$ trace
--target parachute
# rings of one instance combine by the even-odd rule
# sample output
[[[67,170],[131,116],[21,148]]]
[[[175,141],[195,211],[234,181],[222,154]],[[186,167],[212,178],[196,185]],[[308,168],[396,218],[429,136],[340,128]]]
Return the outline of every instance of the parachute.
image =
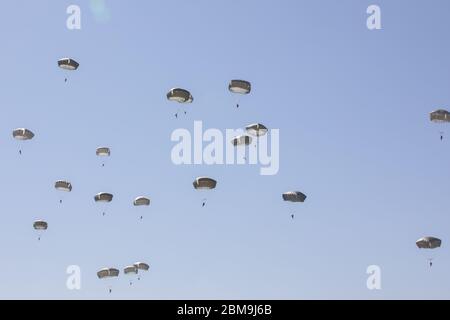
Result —
[[[130,266],[128,266],[124,268],[124,274],[128,274],[132,273],[133,274],[137,274],[138,272],[138,268],[134,265]]]
[[[416,244],[419,249],[433,249],[437,248],[441,246],[441,240],[437,238],[433,237],[423,237],[416,241]]]
[[[246,131],[250,134],[257,137],[265,135],[268,131],[267,127],[262,124],[258,123],[256,123],[254,124],[249,125],[246,127]]]
[[[113,199],[113,195],[109,193],[102,192],[97,194],[94,197],[95,202],[97,203],[101,203],[105,204],[111,202]],[[102,215],[104,216],[106,215],[105,208],[103,208],[103,212]]]
[[[14,130],[12,134],[15,139],[20,141],[24,141],[33,139],[34,135],[34,134],[31,130],[24,128],[18,128]],[[19,148],[19,152],[20,156],[22,154],[22,150],[20,149]]]
[[[58,61],[58,66],[66,71],[73,71],[78,69],[79,65],[79,63],[74,60],[70,58],[63,58],[59,60]],[[68,78],[66,75],[65,80],[66,83],[68,79]]]
[[[306,199],[306,195],[301,192],[297,191],[290,191],[282,194],[282,197],[284,201],[293,202],[297,203],[298,202],[304,202]],[[293,213],[292,214],[291,212],[290,216],[293,221],[295,216]]]
[[[60,180],[56,181],[54,186],[56,190],[66,192],[71,192],[72,190],[72,184],[69,182],[67,181]],[[61,204],[63,201],[62,196],[59,201]]]
[[[419,239],[416,242],[416,246],[420,249],[435,249],[440,247],[442,240],[434,237],[424,237]],[[432,262],[433,258],[428,258],[430,268],[431,266],[432,268]]]
[[[33,139],[34,135],[34,134],[31,130],[24,128],[20,128],[13,130],[13,137],[18,140],[24,141]]]
[[[96,149],[96,155],[99,156],[110,156],[110,148],[106,147],[100,147]]]
[[[138,273],[138,268],[134,265],[130,265],[132,266],[126,266],[123,271],[125,275],[133,277],[137,275]],[[130,285],[132,285],[132,281],[130,278]]]
[[[248,145],[250,145],[252,141],[252,139],[250,136],[246,135],[240,135],[242,136],[238,136],[232,139],[231,143],[235,146]]]
[[[282,197],[284,201],[295,202],[303,202],[305,201],[307,196],[301,192],[297,191],[291,191],[282,194]]]
[[[134,206],[146,206],[150,205],[150,199],[143,196],[138,196],[133,202]]]
[[[58,61],[58,66],[63,69],[68,70],[77,70],[79,66],[79,63],[74,60],[70,58],[63,58],[59,60]]]
[[[216,188],[217,182],[217,181],[211,178],[205,177],[197,177],[193,183],[194,188],[197,190],[211,190]],[[207,201],[206,197],[202,202],[202,207],[205,207]]]
[[[137,262],[133,264],[135,265],[134,266],[139,270],[148,271],[149,269],[149,265],[147,263],[141,262]]]
[[[434,123],[440,124],[449,123],[450,121],[450,112],[446,110],[440,109],[430,113],[430,120]],[[442,132],[440,132],[440,138],[442,142],[444,135],[444,133]]]
[[[112,201],[113,197],[113,195],[109,193],[102,192],[97,194],[96,194],[94,198],[95,202],[103,202],[108,203]]]
[[[137,207],[140,206],[149,206],[150,204],[150,199],[146,197],[142,196],[138,196],[133,202],[133,205]],[[141,221],[143,218],[142,214],[140,217]]]
[[[97,275],[100,280],[101,279],[109,278],[118,277],[120,272],[118,269],[112,268],[104,268],[97,272]]]
[[[56,190],[67,192],[71,192],[72,190],[72,184],[70,182],[61,180],[57,180],[59,181],[56,181],[54,186]]]
[[[97,275],[99,279],[104,279],[106,280],[116,278],[118,277],[120,272],[118,269],[112,268],[103,268],[97,272]],[[112,291],[112,284],[109,284],[109,293],[113,292]]]
[[[150,267],[149,266],[147,263],[141,262],[138,262],[134,263],[134,265],[138,270],[139,271],[148,271]],[[140,277],[138,277],[138,280],[140,280]]]
[[[243,80],[231,80],[229,84],[229,89],[232,93],[243,94],[249,94],[251,91],[251,83],[247,81]]]
[[[100,157],[109,157],[111,153],[110,148],[106,147],[98,147],[96,150],[96,155]],[[102,164],[102,167],[106,166],[105,165],[104,161]]]
[[[450,112],[446,110],[440,109],[430,113],[430,120],[433,122],[437,123],[441,123],[450,122]]]
[[[48,229],[48,223],[46,221],[40,220],[38,220],[33,223],[33,227],[38,233],[38,241],[39,239],[40,241],[42,232]]]
[[[33,223],[33,228],[36,230],[47,230],[48,226],[48,223],[42,220],[38,220]]]
[[[167,99],[170,101],[177,102],[182,104],[191,103],[193,102],[193,97],[189,91],[184,89],[178,88],[172,88],[167,94]],[[176,114],[175,115],[176,118],[178,118],[178,114],[182,110],[178,109]],[[183,111],[185,115],[187,113],[184,109]]]
[[[251,86],[250,82],[243,80],[231,80],[228,87],[230,92],[237,94],[246,95],[250,93],[251,91]],[[239,103],[238,104],[237,102],[236,107],[239,108]]]
[[[210,190],[215,188],[217,184],[216,180],[206,177],[199,177],[194,180],[193,185],[195,189],[204,190]]]
[[[178,102],[179,103],[192,103],[193,101],[193,97],[189,91],[184,89],[178,88],[172,88],[167,94],[167,99],[170,101]]]

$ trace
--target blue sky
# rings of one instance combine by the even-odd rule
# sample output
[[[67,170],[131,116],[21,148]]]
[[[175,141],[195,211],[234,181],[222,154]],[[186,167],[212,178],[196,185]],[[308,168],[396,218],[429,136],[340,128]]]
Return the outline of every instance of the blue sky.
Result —
[[[450,129],[442,143],[439,139],[440,128],[429,121],[428,112],[450,105],[449,1],[288,1],[250,0],[238,2],[217,0],[107,1],[108,19],[96,19],[88,1],[5,1],[0,12],[1,58],[0,86],[1,214],[3,227],[0,236],[1,249],[0,298],[125,299],[408,299],[449,298],[449,252],[447,247],[450,219],[448,212]],[[202,120],[205,128],[240,128],[255,121],[280,130],[280,172],[274,176],[260,176],[256,166],[173,166],[170,157],[172,131],[180,127],[192,130],[194,120]],[[106,266],[123,267],[138,260],[148,262],[152,269],[131,288],[123,276],[115,281],[112,295],[107,292],[107,284],[96,278],[96,270]],[[189,88],[195,99],[186,116],[175,119],[176,105],[167,101],[165,95],[171,87]],[[443,239],[443,247],[435,251],[433,269],[427,268],[427,254],[416,249],[415,240],[429,234]],[[218,179],[217,189],[208,194],[208,205],[202,209],[200,204],[205,195],[192,189],[192,180],[201,174]],[[229,79],[240,78],[252,81],[252,93],[240,99],[241,108],[235,109],[236,97],[226,90]],[[382,30],[370,31],[366,28],[367,6],[376,3],[382,8]],[[366,289],[366,267],[373,264],[382,267],[382,291]],[[82,30],[66,29],[66,7],[77,3],[82,9]],[[70,291],[65,286],[68,265],[80,265],[82,272],[82,290]],[[81,67],[64,83],[65,73],[56,66],[57,59],[68,56],[77,60]],[[52,184],[59,179],[71,180],[74,188],[61,205]],[[104,218],[92,197],[101,190],[115,194]],[[304,204],[283,203],[280,195],[287,190],[301,190],[309,196]],[[11,136],[12,129],[27,126],[37,137],[21,146]],[[109,145],[113,153],[104,169],[95,155],[96,146]],[[38,243],[32,224],[36,218],[49,221],[49,229]],[[132,207],[132,200],[138,195],[148,195],[153,203],[146,209]]]

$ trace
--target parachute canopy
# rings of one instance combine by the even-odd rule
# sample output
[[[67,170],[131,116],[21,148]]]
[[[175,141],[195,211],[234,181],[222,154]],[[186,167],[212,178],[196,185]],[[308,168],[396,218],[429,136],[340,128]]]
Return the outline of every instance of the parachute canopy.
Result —
[[[433,237],[423,237],[416,241],[416,244],[418,248],[423,249],[433,249],[437,248],[441,246],[441,240],[437,238]]]
[[[168,100],[180,103],[192,103],[193,101],[193,97],[189,91],[184,89],[178,88],[172,88],[167,94],[167,98]]]
[[[72,190],[72,184],[70,182],[61,180],[59,180],[55,182],[55,189],[59,190],[60,191],[71,192]]]
[[[268,131],[267,127],[262,124],[258,123],[256,123],[254,124],[249,125],[246,127],[246,131],[250,134],[257,137],[265,135]]]
[[[109,193],[102,192],[97,194],[96,194],[94,198],[95,202],[111,202],[113,198],[113,195]]]
[[[99,156],[110,156],[110,148],[106,147],[100,147],[96,149],[96,155]]]
[[[440,109],[430,113],[430,119],[432,122],[441,123],[446,122],[450,122],[450,112],[446,110]]]
[[[134,266],[139,270],[143,270],[145,271],[149,270],[149,265],[147,263],[141,262],[137,262],[133,264],[135,265]]]
[[[97,275],[99,279],[107,278],[118,277],[118,276],[120,272],[118,269],[112,268],[104,268],[97,272]]]
[[[215,188],[217,183],[214,179],[206,177],[197,177],[193,183],[194,188],[197,189],[204,189],[208,190],[213,189]]]
[[[231,80],[229,84],[229,90],[234,93],[243,94],[249,94],[251,90],[251,86],[250,82],[243,80]]]
[[[74,70],[78,69],[79,65],[79,63],[74,60],[70,58],[63,58],[59,60],[58,61],[58,66],[63,69],[68,70]]]
[[[33,226],[36,231],[37,230],[47,230],[48,226],[48,223],[42,220],[38,220],[33,223]]]
[[[132,266],[126,266],[124,269],[124,274],[128,275],[129,274],[137,274],[138,272],[138,268],[134,265],[130,265]]]
[[[306,199],[306,195],[301,192],[297,191],[291,191],[289,192],[283,193],[283,195],[282,196],[284,201],[297,202],[304,202]]]
[[[140,196],[136,198],[133,203],[135,207],[136,206],[146,206],[150,205],[150,199],[143,196]]]
[[[14,130],[13,131],[13,137],[18,140],[29,140],[33,139],[34,135],[34,133],[28,129],[24,128],[18,128]]]
[[[251,144],[252,140],[252,139],[250,136],[246,135],[240,135],[242,136],[238,136],[232,139],[231,142],[234,146],[247,145]]]

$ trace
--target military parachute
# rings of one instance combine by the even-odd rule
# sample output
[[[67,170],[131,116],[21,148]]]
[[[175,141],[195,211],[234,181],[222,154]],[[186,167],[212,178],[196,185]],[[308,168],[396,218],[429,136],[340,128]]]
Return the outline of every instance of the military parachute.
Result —
[[[290,191],[282,194],[282,199],[287,202],[302,203],[305,201],[307,196],[301,192],[299,191]],[[293,220],[295,216],[294,213],[291,213],[290,216],[292,220]]]
[[[62,69],[66,71],[73,71],[78,69],[79,65],[79,63],[73,59],[69,58],[63,58],[59,60],[58,61],[58,66]],[[65,82],[67,82],[67,75],[65,78]]]
[[[440,247],[442,242],[441,239],[429,236],[425,237],[423,237],[417,240],[416,242],[416,246],[420,249],[435,249]],[[433,258],[428,258],[430,267],[432,267],[432,262]]]
[[[34,134],[31,130],[24,128],[16,128],[18,129],[14,129],[12,133],[14,139],[21,141],[33,140],[31,139],[33,139],[35,135]],[[21,156],[22,152],[22,149],[19,149],[19,153]]]
[[[141,271],[148,271],[150,267],[147,263],[142,262],[138,262],[134,263],[134,265],[137,269],[139,273],[140,270]],[[138,280],[140,280],[140,277],[138,277]]]
[[[192,95],[188,90],[180,88],[173,88],[166,95],[168,100],[182,104],[185,104],[192,103],[194,99]],[[176,114],[175,112],[175,117],[178,118],[178,116],[181,111],[185,114],[187,113],[185,109],[178,109]]]
[[[256,124],[251,124],[246,127],[246,131],[250,134],[254,136],[259,137],[264,135],[267,134],[268,130],[267,127],[262,124],[258,123],[254,123]]]
[[[251,91],[251,83],[245,80],[239,80],[235,79],[237,80],[231,80],[228,87],[230,92],[237,94],[246,95],[250,93]],[[236,105],[237,108],[239,108],[239,101]]]
[[[99,157],[105,158],[106,157],[110,157],[111,153],[111,151],[109,147],[98,147],[96,150],[96,155]],[[105,165],[105,162],[102,162],[102,167],[106,166]]]
[[[64,192],[71,192],[72,190],[72,185],[70,182],[62,180],[59,180],[55,182],[54,186],[56,190]],[[59,202],[62,203],[63,201],[63,196],[61,195]]]
[[[250,136],[246,135],[239,135],[241,136],[237,136],[232,139],[231,142],[234,146],[247,146],[251,144],[252,140],[252,139]]]
[[[118,277],[120,272],[118,269],[114,268],[103,268],[97,272],[97,277],[100,279],[106,280],[110,280]],[[113,292],[112,291],[112,284],[110,281],[109,286],[109,293]]]
[[[33,227],[38,233],[38,240],[42,239],[41,238],[42,232],[48,229],[48,223],[46,221],[40,220],[38,220],[33,223]]]
[[[136,207],[145,206],[149,206],[150,204],[150,199],[146,197],[142,196],[138,196],[140,197],[135,198],[133,202],[133,205]],[[143,218],[142,214],[140,217],[141,221]]]
[[[102,193],[99,193],[94,196],[94,201],[97,203],[102,203],[105,207],[105,205],[113,200],[113,194],[104,192],[100,192]],[[104,216],[106,215],[105,208],[104,209],[102,215]]]
[[[438,109],[430,113],[430,121],[437,124],[442,124],[449,123],[450,121],[450,112],[446,110],[442,109]],[[443,140],[444,134],[441,130],[440,135],[441,142]]]
[[[138,268],[134,265],[129,265],[131,266],[126,266],[123,271],[124,273],[124,275],[129,276],[131,278],[130,281],[130,285],[134,284],[133,283],[132,280],[138,273]]]
[[[198,177],[194,180],[193,185],[196,190],[211,190],[216,188],[217,182],[217,181],[211,178],[207,177]],[[207,200],[205,197],[202,201],[202,207],[205,207],[207,202]]]

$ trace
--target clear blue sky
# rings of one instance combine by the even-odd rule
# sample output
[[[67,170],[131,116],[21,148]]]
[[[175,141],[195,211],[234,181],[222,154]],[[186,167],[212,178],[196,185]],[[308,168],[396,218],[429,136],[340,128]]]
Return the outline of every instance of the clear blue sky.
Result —
[[[439,127],[429,122],[428,113],[436,108],[450,108],[449,1],[320,1],[216,0],[106,1],[110,19],[96,19],[87,0],[4,1],[0,13],[1,64],[0,79],[1,220],[0,244],[0,298],[148,298],[195,299],[199,298],[310,299],[450,298],[448,233],[449,229],[450,129],[444,142],[439,141]],[[174,166],[170,159],[170,135],[175,128],[193,128],[193,120],[202,120],[206,128],[239,128],[256,121],[281,130],[280,172],[274,176],[260,176],[256,166]],[[106,266],[122,267],[139,260],[148,262],[152,269],[132,288],[123,277],[118,279],[110,296],[103,281],[97,279],[95,271]],[[177,86],[191,90],[195,99],[186,117],[174,118],[177,106],[165,100],[167,90]],[[416,249],[415,240],[430,234],[444,240],[431,271],[427,266],[427,255]],[[239,110],[234,107],[235,97],[227,91],[227,82],[235,77],[252,81],[252,94],[243,98]],[[192,180],[202,174],[218,179],[218,188],[209,194],[207,208],[200,208],[203,195],[192,188]],[[66,30],[66,7],[72,3],[82,6],[82,31]],[[375,3],[382,7],[382,31],[369,31],[366,27],[366,7]],[[366,287],[366,267],[375,263],[382,268],[382,291],[369,291]],[[74,264],[82,267],[82,291],[66,290],[66,266]],[[28,127],[37,134],[34,140],[23,145],[24,155],[18,156],[19,145],[10,134],[15,127]],[[64,73],[55,62],[65,56],[76,58],[81,67],[64,84]],[[100,190],[116,195],[105,218],[92,198]],[[304,204],[283,203],[280,195],[287,190],[301,190],[309,196]],[[74,183],[62,206],[52,183],[61,178]],[[35,219],[47,219],[50,227],[39,243],[31,225]],[[94,149],[102,144],[112,147],[112,156],[103,169]],[[152,206],[139,211],[131,205],[135,196],[144,194],[152,198]],[[142,223],[137,220],[142,210],[145,217]],[[296,219],[291,222],[290,213],[296,212]]]

